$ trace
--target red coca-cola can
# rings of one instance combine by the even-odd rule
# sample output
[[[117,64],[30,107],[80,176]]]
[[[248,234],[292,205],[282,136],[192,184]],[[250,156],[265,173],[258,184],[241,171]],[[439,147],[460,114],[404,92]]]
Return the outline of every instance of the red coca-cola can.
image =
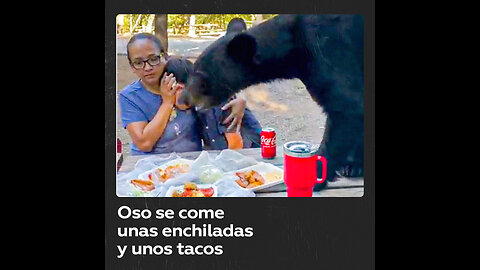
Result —
[[[263,158],[266,159],[271,159],[275,158],[276,154],[276,133],[274,129],[272,128],[263,128],[260,134],[261,140],[261,153]]]

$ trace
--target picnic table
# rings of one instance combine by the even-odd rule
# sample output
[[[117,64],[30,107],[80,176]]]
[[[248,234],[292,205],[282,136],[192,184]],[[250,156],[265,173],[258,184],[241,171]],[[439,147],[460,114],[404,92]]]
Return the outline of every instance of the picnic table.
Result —
[[[364,181],[363,177],[359,178],[351,178],[339,177],[336,181],[328,183],[327,187],[320,191],[313,193],[313,197],[362,197],[364,192]],[[272,164],[283,169],[283,146],[277,146],[277,153],[275,159],[263,159],[261,156],[261,148],[252,148],[235,150],[244,155],[251,157],[259,161]],[[127,173],[133,170],[137,161],[153,155],[137,155],[125,157],[121,154],[117,156],[117,166],[120,166],[119,173]],[[256,197],[287,197],[286,187],[284,183],[262,190],[256,192]],[[201,151],[189,152],[177,153],[180,157],[194,160],[200,155]],[[220,150],[209,150],[208,152],[215,155],[221,152]],[[154,156],[165,158],[171,154],[158,154]]]

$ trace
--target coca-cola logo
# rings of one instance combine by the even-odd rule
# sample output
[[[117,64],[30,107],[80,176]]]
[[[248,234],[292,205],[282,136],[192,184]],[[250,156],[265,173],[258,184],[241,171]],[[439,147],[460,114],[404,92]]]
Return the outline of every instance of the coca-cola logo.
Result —
[[[265,146],[276,146],[276,137],[270,138],[266,138],[263,134],[261,137],[261,144]]]

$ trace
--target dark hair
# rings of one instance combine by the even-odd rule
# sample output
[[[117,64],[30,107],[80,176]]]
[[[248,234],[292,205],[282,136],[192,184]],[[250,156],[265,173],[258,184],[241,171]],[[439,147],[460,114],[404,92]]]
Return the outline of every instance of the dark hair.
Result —
[[[149,33],[139,33],[132,36],[127,44],[127,57],[130,62],[129,50],[130,46],[137,40],[143,39],[147,39],[153,42],[157,46],[160,51],[160,52],[164,52],[164,49],[159,38]]]
[[[246,30],[246,25],[245,21],[241,18],[233,18],[228,24],[227,26],[226,35],[234,33],[242,32]]]
[[[187,59],[183,57],[179,58],[180,57],[169,57],[168,61],[165,67],[165,72],[169,73],[173,73],[177,81],[181,83],[186,83],[190,74],[193,72],[193,63]]]

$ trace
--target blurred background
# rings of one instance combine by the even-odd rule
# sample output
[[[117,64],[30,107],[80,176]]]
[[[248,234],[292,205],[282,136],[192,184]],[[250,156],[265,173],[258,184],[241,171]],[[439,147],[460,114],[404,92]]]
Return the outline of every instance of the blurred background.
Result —
[[[157,35],[170,55],[176,55],[185,57],[194,62],[203,50],[216,40],[225,34],[228,23],[234,18],[242,18],[246,23],[248,29],[277,16],[277,14],[118,14],[117,19],[117,88],[117,95],[127,85],[138,79],[131,70],[126,55],[126,45],[131,36],[137,33],[145,32]],[[322,140],[326,118],[321,107],[316,104],[311,98],[303,83],[299,79],[277,80],[248,87],[242,91],[247,100],[247,106],[255,115],[263,127],[274,127],[277,134],[277,145],[282,145],[286,142],[294,140],[303,140],[318,143]],[[122,142],[123,155],[127,157],[130,153],[130,138],[126,130],[122,128],[120,113],[117,102],[117,136]]]

